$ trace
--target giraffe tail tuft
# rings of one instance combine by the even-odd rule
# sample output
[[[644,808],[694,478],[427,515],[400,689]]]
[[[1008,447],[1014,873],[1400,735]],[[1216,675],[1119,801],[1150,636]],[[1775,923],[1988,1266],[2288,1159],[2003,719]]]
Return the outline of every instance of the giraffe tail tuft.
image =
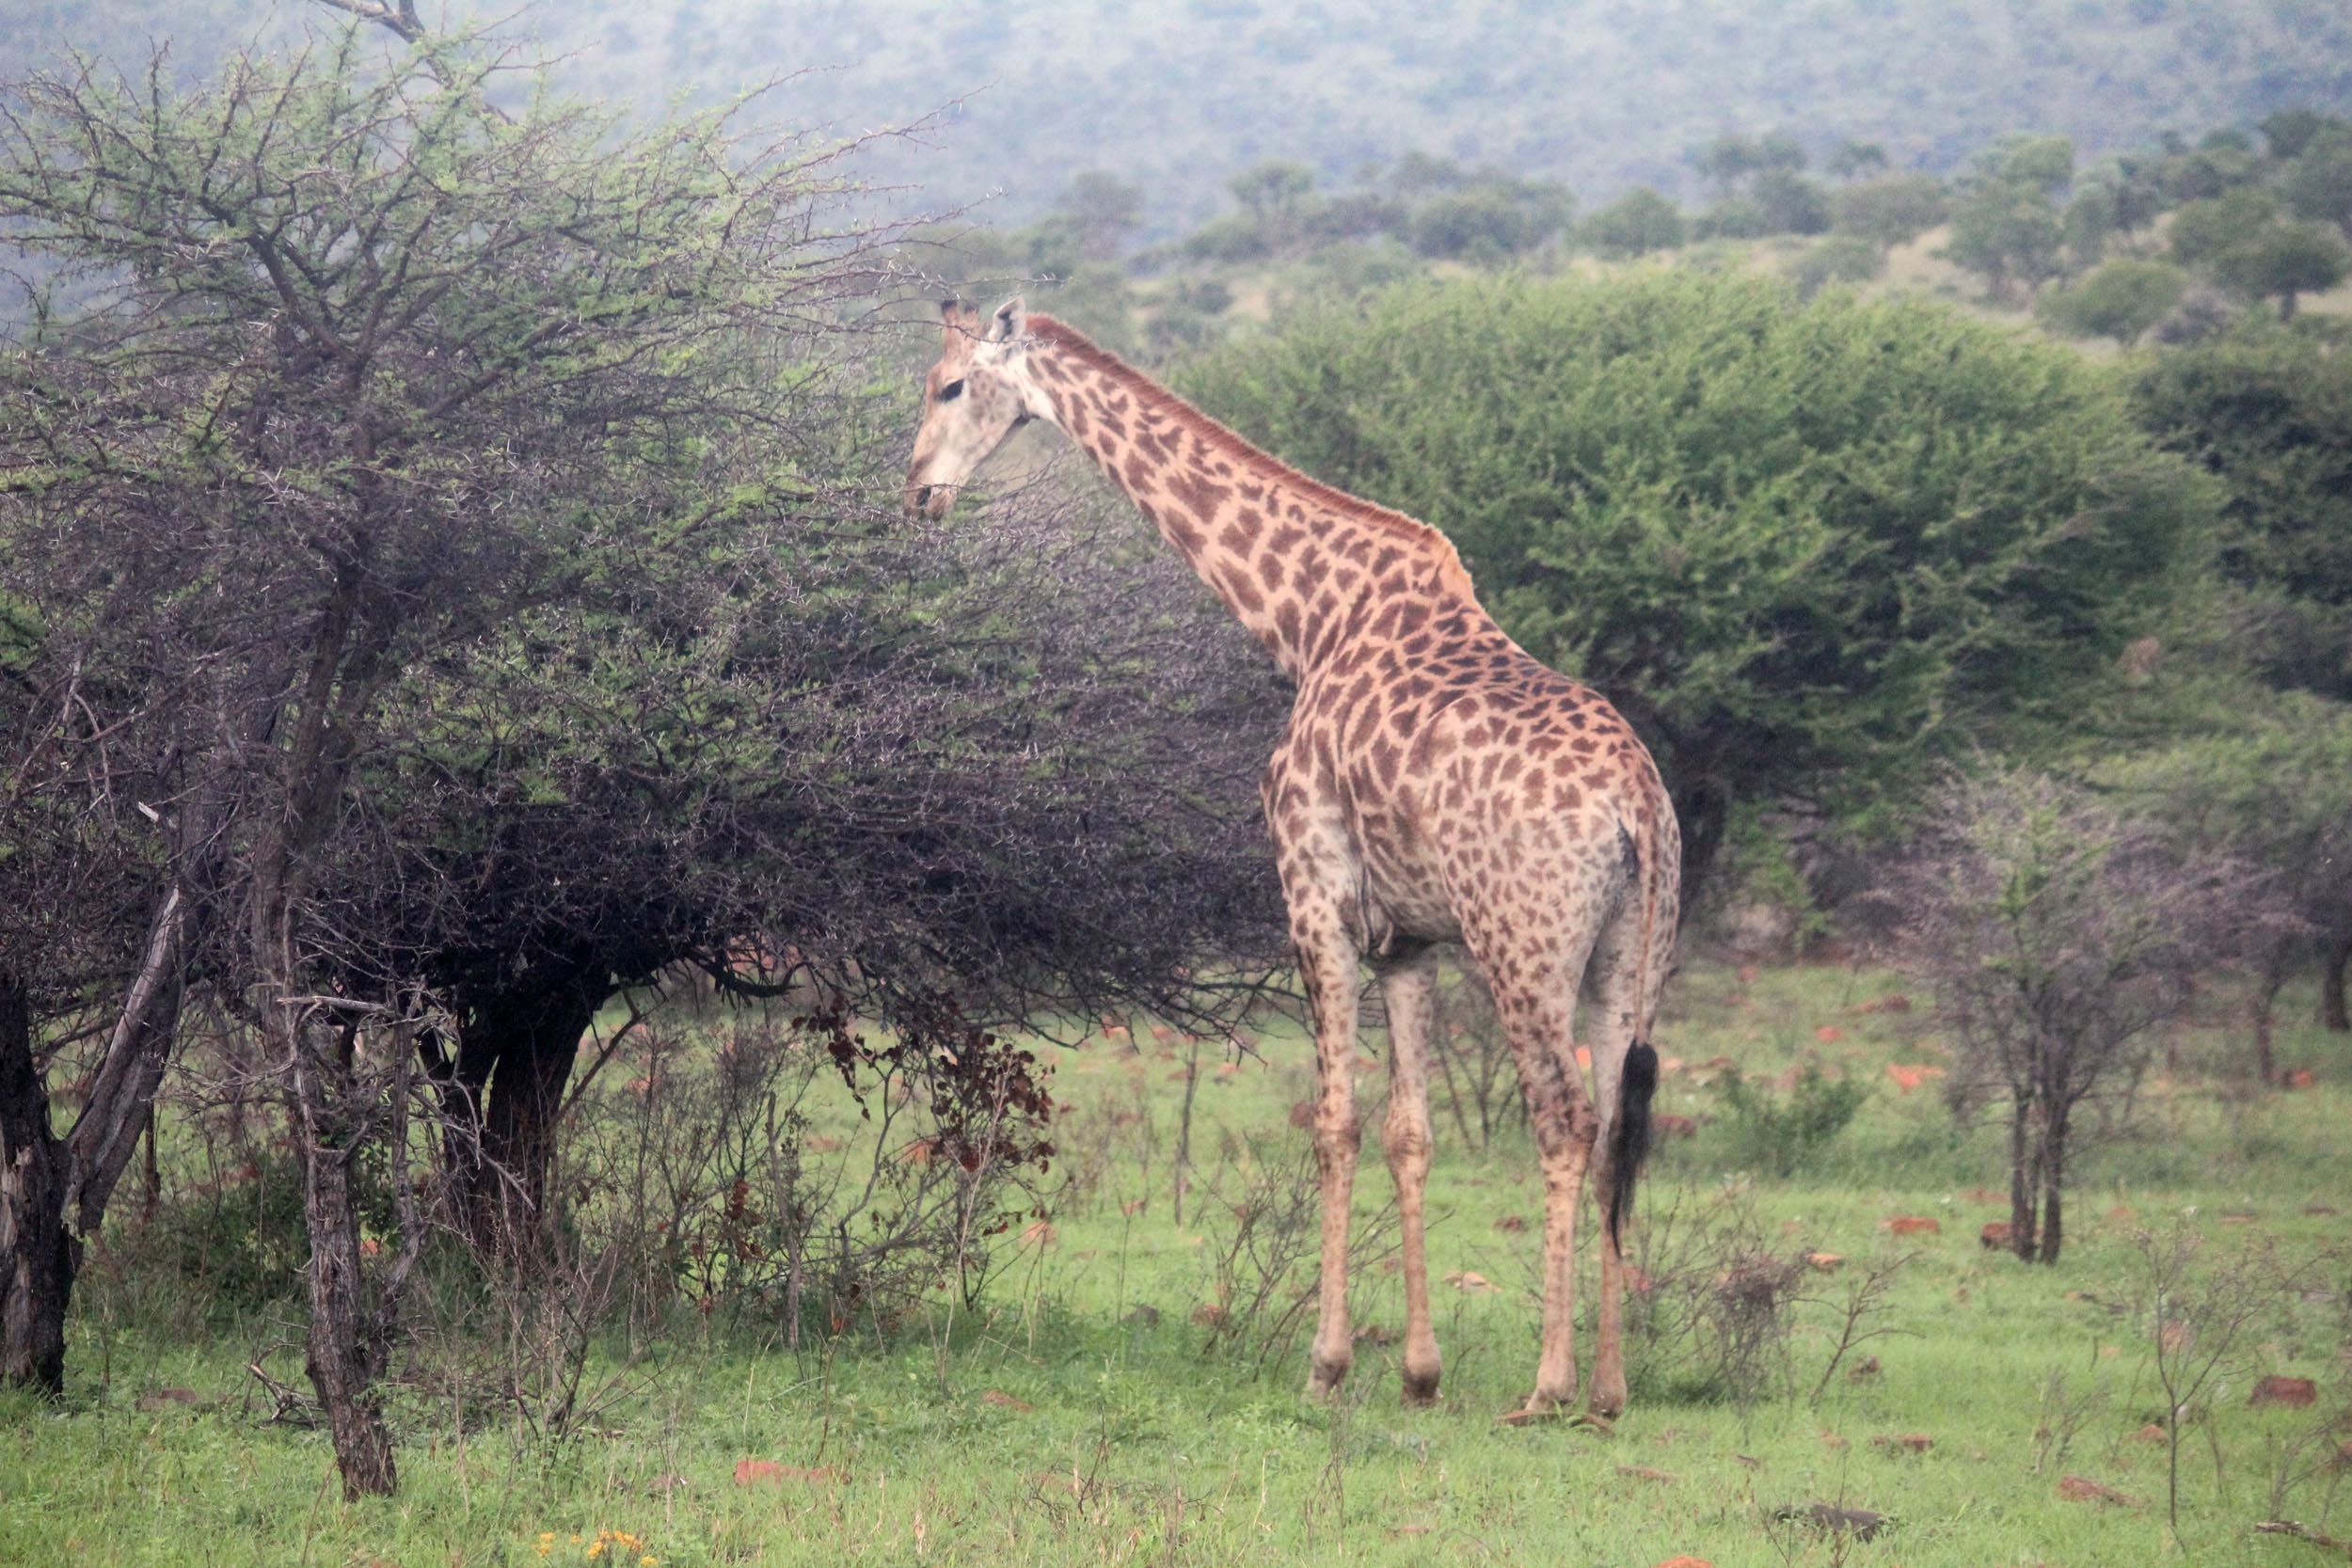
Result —
[[[1627,1053],[1620,1075],[1619,1101],[1611,1139],[1609,1200],[1607,1220],[1612,1249],[1620,1248],[1623,1215],[1631,1205],[1639,1167],[1647,1153],[1651,1137],[1651,1103],[1659,1078],[1659,1058],[1652,1045],[1637,1039]]]

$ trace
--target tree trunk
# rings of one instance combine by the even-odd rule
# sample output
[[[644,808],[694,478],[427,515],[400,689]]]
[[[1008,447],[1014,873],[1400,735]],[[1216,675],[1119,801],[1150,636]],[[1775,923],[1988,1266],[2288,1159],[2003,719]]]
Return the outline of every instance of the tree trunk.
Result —
[[[0,1381],[60,1390],[65,1321],[86,1241],[101,1227],[111,1197],[137,1148],[176,1038],[186,950],[196,924],[196,901],[183,879],[167,888],[151,922],[141,959],[87,1088],[82,1112],[62,1140],[52,1132],[46,1087],[31,1049],[31,1000],[19,974],[0,974]],[[191,880],[209,875],[205,861]]]
[[[2054,1102],[2048,1109],[2043,1123],[2041,1163],[2043,1189],[2038,1261],[2048,1266],[2057,1263],[2062,1243],[2061,1196],[2064,1177],[2064,1146],[2068,1129],[2068,1110],[2063,1104]]]
[[[51,1395],[61,1392],[66,1313],[82,1247],[65,1225],[68,1152],[51,1130],[45,1086],[32,1058],[30,1000],[17,976],[0,971],[0,1383],[31,1387]]]
[[[2019,1259],[2032,1261],[2036,1231],[2035,1201],[2036,1188],[2033,1174],[2029,1167],[2029,1125],[2033,1101],[2024,1094],[2012,1096],[2012,1122],[2010,1131],[2011,1198],[2010,1244]]]
[[[310,1259],[306,1272],[310,1310],[305,1368],[325,1410],[346,1500],[391,1494],[398,1483],[392,1447],[374,1395],[386,1329],[366,1281],[351,1165],[364,1139],[350,1112],[348,1045],[319,1037],[325,1031],[298,1021],[294,1008],[278,1004],[278,1044],[292,1060],[293,1097]]]
[[[457,1126],[450,1144],[465,1226],[479,1249],[521,1252],[548,1214],[547,1197],[560,1111],[582,1036],[607,994],[603,969],[584,967],[548,974],[535,987],[478,997],[469,1001],[448,1111]]]
[[[2265,959],[2248,1001],[2258,1081],[2266,1087],[2278,1082],[2273,1038],[2276,997],[2284,981],[2284,969],[2280,956],[2275,949]]]
[[[1680,908],[1687,912],[1698,907],[1727,832],[1731,797],[1729,788],[1709,774],[1672,797],[1681,833],[1682,849]]]
[[[2322,951],[2322,1022],[2325,1028],[2336,1032],[2352,1031],[2352,1011],[2347,1010],[2346,976],[2348,968],[2352,968],[2352,914],[2348,914],[2328,936]]]

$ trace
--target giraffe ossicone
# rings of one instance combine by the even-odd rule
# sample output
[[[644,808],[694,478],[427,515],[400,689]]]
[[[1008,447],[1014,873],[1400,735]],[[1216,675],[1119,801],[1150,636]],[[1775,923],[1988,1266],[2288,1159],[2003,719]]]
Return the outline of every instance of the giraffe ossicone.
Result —
[[[1378,975],[1391,1023],[1391,1088],[1382,1144],[1397,1185],[1407,1316],[1401,1375],[1407,1402],[1434,1401],[1441,1370],[1428,1297],[1423,1199],[1432,1147],[1427,1095],[1438,946],[1462,943],[1487,975],[1529,1107],[1546,1194],[1541,1351],[1523,1415],[1557,1411],[1576,1397],[1572,1262],[1583,1190],[1592,1178],[1604,1219],[1592,1409],[1613,1417],[1623,1406],[1621,1222],[1645,1137],[1657,1060],[1649,1039],[1677,927],[1680,847],[1677,818],[1650,755],[1613,706],[1522,651],[1482,607],[1454,546],[1437,529],[1311,480],[1253,446],[1059,321],[1028,314],[1016,298],[987,317],[949,300],[906,483],[906,511],[942,518],[977,468],[1020,424],[1043,420],[1066,434],[1136,505],[1298,686],[1291,723],[1261,787],[1314,1029],[1320,1082],[1313,1129],[1322,1185],[1321,1278],[1310,1390],[1333,1392],[1352,1362],[1345,1271],[1352,1185],[1360,1135],[1353,1101],[1359,977],[1365,963]],[[1580,993],[1592,1006],[1590,1089],[1575,1057]]]

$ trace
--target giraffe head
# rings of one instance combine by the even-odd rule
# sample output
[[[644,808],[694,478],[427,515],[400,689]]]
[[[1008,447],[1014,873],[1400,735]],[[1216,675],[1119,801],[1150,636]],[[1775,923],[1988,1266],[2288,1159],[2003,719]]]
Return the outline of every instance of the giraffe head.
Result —
[[[1019,369],[1027,322],[1021,299],[1015,297],[986,318],[952,298],[942,306],[943,343],[941,356],[926,375],[923,409],[904,493],[906,515],[944,517],[975,470],[1025,421],[1047,410],[1036,401]]]

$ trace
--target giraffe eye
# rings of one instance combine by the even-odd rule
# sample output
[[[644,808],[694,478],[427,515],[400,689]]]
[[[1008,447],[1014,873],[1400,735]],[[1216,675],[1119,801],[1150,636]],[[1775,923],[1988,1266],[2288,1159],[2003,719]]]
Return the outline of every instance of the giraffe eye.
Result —
[[[937,401],[944,403],[952,400],[962,393],[965,384],[963,379],[960,378],[943,386],[936,394]]]

